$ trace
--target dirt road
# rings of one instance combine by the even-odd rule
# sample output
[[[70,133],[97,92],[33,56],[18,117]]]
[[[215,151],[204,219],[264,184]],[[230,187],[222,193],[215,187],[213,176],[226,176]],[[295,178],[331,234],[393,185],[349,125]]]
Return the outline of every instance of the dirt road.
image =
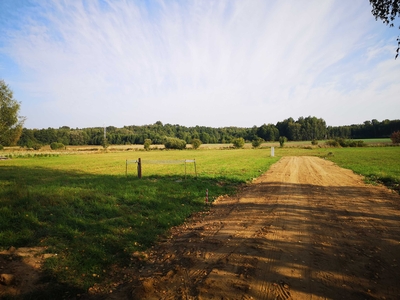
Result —
[[[219,199],[209,212],[195,216],[183,226],[174,229],[171,239],[166,240],[140,258],[142,267],[134,283],[130,284],[127,298],[140,299],[400,299],[400,196],[382,187],[365,185],[360,177],[327,161],[314,157],[284,157],[267,172],[246,188],[236,198],[228,197]],[[113,297],[122,297],[118,293]]]

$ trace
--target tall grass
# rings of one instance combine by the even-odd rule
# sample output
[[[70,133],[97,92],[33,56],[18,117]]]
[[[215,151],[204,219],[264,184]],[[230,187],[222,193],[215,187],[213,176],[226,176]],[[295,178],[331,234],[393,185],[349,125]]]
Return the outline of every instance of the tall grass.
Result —
[[[42,246],[55,255],[46,260],[44,281],[52,281],[51,289],[46,292],[49,299],[61,293],[82,292],[95,283],[106,280],[106,271],[114,264],[129,265],[132,252],[145,249],[154,243],[156,239],[171,227],[180,224],[193,213],[204,209],[205,190],[208,189],[211,199],[223,194],[233,194],[237,187],[264,172],[279,158],[270,158],[268,149],[250,150],[157,151],[141,152],[125,152],[16,158],[0,162],[0,247]],[[188,178],[184,180],[184,165],[143,165],[143,179],[138,179],[133,165],[125,177],[125,159],[135,159],[139,156],[144,160],[157,160],[196,159],[198,178],[195,177],[193,166],[187,165]]]

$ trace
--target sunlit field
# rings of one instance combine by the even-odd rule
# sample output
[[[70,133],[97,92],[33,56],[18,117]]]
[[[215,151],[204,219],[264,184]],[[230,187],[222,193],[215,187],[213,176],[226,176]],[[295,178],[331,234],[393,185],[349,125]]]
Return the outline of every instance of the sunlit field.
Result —
[[[6,149],[0,153],[1,157],[12,157],[0,162],[0,248],[41,246],[49,253],[58,254],[46,260],[45,268],[46,280],[51,281],[55,294],[64,291],[81,293],[94,284],[107,281],[104,271],[114,264],[128,266],[133,252],[148,248],[171,227],[181,224],[189,216],[195,212],[207,210],[205,203],[205,191],[209,191],[210,202],[221,195],[235,193],[238,187],[247,184],[264,172],[282,156],[309,155],[331,160],[340,166],[351,169],[367,177],[369,181],[381,181],[395,188],[400,181],[400,147],[326,148],[321,146],[313,146],[308,142],[301,144],[288,143],[282,148],[275,144],[275,157],[271,157],[271,149],[267,143],[259,149],[253,149],[248,145],[243,149],[221,149],[221,145],[207,145],[198,150],[161,150],[143,151],[140,147],[133,149],[129,146],[110,147],[106,150],[90,146],[60,151],[45,149],[38,151],[25,151]],[[186,180],[184,164],[154,164],[155,160],[166,162],[185,159],[196,160],[196,171],[192,163],[186,164]],[[136,163],[129,164],[126,170],[126,160],[137,160],[139,157],[143,160],[142,179],[137,178]]]
[[[384,184],[399,191],[400,175],[400,147],[373,147],[351,148],[343,148],[332,150],[328,158],[340,166],[346,168],[353,170],[354,172],[365,176],[367,182],[379,182]]]
[[[35,246],[45,247],[49,253],[58,254],[47,260],[45,268],[53,286],[72,286],[77,292],[83,291],[95,283],[106,279],[102,274],[113,264],[130,264],[131,254],[135,251],[144,249],[152,245],[156,239],[171,227],[182,223],[192,213],[206,209],[205,203],[205,193],[208,188],[210,201],[221,195],[234,193],[237,187],[250,181],[268,169],[271,164],[277,161],[277,157],[271,158],[267,149],[249,150],[237,150],[133,151],[101,152],[78,154],[54,154],[30,153],[0,161],[0,247],[6,249],[10,247]],[[188,164],[186,180],[184,165],[170,165],[146,164],[146,160],[181,160],[184,159],[196,159],[197,179],[193,164]],[[130,165],[126,176],[126,160],[133,160],[140,157],[143,161],[143,179],[137,179],[136,165]]]

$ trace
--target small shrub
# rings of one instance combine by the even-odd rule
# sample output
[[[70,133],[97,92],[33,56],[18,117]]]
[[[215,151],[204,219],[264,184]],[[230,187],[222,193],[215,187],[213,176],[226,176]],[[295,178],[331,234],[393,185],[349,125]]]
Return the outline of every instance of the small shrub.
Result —
[[[202,143],[200,139],[192,139],[191,144],[193,148],[194,149],[198,149],[201,145]]]
[[[150,147],[152,143],[151,139],[145,139],[144,142],[144,149],[147,151],[151,150],[150,149]]]
[[[390,139],[391,139],[393,144],[399,144],[400,142],[400,131],[395,131],[397,132],[393,132],[391,135]]]
[[[336,139],[340,146],[343,147],[349,147],[349,141],[344,140],[346,139],[340,138],[338,138]]]
[[[252,141],[252,146],[253,148],[257,148],[261,146],[261,144],[265,141],[262,138],[258,137]]]
[[[364,147],[367,145],[363,142],[365,141],[360,140],[362,141],[357,141],[357,147]]]
[[[54,142],[50,144],[50,148],[53,150],[64,149],[65,147],[66,146],[62,143]]]
[[[358,141],[354,141],[348,140],[346,141],[345,142],[345,147],[357,147],[358,143]]]
[[[280,136],[279,139],[280,147],[283,147],[286,142],[287,142],[287,138],[284,136]]]
[[[0,144],[0,150],[3,150],[4,148],[4,146]]]
[[[166,138],[164,145],[166,149],[176,149],[181,150],[186,148],[186,141],[178,138]]]
[[[314,139],[311,141],[312,146],[313,145],[318,145],[318,140]]]
[[[339,147],[340,145],[338,141],[336,140],[328,140],[324,143],[328,146],[335,147]]]
[[[244,139],[240,137],[241,138],[237,138],[233,139],[232,143],[233,143],[234,148],[240,149],[238,148],[243,148],[244,144],[245,144],[245,140]]]
[[[365,142],[361,140],[357,141],[348,141],[348,147],[362,147],[367,146],[363,143]]]
[[[43,145],[41,145],[37,143],[36,143],[32,145],[32,148],[35,150],[40,150],[42,146]]]

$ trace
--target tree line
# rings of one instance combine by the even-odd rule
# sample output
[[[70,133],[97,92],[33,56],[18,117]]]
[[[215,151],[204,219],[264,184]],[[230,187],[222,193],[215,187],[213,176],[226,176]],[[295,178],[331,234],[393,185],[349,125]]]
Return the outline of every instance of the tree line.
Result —
[[[339,138],[352,139],[387,138],[394,132],[400,130],[400,120],[366,121],[362,124],[345,126],[327,126],[323,119],[309,116],[310,117],[301,117],[296,120],[289,118],[275,124],[264,124],[258,127],[254,126],[250,128],[236,127],[223,127],[217,128],[202,126],[187,127],[181,125],[163,124],[160,120],[153,124],[139,126],[133,125],[118,128],[113,126],[88,128],[76,129],[65,126],[59,128],[35,129],[23,128],[17,145],[24,147],[32,147],[36,145],[48,145],[55,142],[67,145],[96,145],[113,144],[117,145],[144,144],[145,140],[151,140],[152,144],[163,144],[166,138],[177,138],[189,143],[196,138],[204,144],[217,143],[230,143],[239,137],[249,142],[259,139],[266,141],[278,141],[280,137],[285,137],[290,141],[318,140]],[[106,131],[106,140],[103,138]]]

